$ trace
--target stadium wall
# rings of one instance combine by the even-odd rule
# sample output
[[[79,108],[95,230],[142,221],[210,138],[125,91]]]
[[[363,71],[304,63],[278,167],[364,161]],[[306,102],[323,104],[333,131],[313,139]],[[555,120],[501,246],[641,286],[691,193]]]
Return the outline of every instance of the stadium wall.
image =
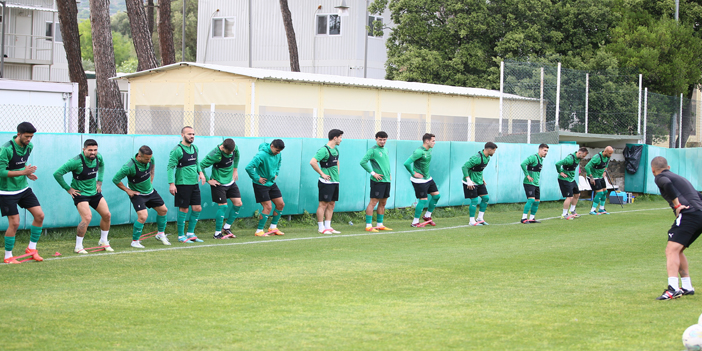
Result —
[[[637,172],[633,175],[626,171],[625,178],[625,190],[629,192],[637,192],[651,194],[661,194],[655,183],[655,178],[652,173],[650,165],[653,158],[658,156],[662,156],[666,158],[670,167],[671,171],[684,177],[690,181],[697,191],[702,191],[702,153],[702,148],[693,148],[673,149],[660,147],[649,145],[643,145],[643,149],[641,158]],[[627,144],[629,146],[635,144]]]

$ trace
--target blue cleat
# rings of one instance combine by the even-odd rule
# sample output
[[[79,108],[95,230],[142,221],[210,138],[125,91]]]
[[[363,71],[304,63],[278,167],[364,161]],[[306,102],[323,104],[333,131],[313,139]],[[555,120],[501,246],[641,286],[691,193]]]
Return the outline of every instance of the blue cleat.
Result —
[[[589,211],[589,215],[598,215],[601,214],[595,211],[591,211],[590,213]]]
[[[195,242],[204,242],[203,240],[199,239],[196,235],[192,234],[188,234],[186,239]]]

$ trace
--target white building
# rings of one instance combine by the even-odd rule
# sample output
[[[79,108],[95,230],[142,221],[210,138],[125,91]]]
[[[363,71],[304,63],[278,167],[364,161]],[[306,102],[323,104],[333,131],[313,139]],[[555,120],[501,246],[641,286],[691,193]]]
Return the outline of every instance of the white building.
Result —
[[[369,23],[376,24],[381,20],[384,27],[392,27],[389,10],[379,16],[369,16],[366,10],[369,0],[346,0],[348,16],[339,15],[338,7],[343,0],[296,0],[289,3],[298,49],[301,72],[384,79],[385,75],[385,64],[387,56],[385,43],[389,34],[389,28],[380,36],[368,35],[366,28]],[[291,70],[286,33],[278,0],[200,0],[198,6],[198,36],[197,63],[282,70]]]

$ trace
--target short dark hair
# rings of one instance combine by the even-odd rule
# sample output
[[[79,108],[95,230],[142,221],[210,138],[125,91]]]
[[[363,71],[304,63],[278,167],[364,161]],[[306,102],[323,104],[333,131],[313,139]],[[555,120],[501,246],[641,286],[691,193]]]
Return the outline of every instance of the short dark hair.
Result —
[[[138,152],[143,155],[151,155],[153,154],[152,150],[149,146],[145,145],[144,145],[139,148]]]
[[[194,128],[190,126],[184,126],[181,130],[181,134],[183,134],[184,130],[189,128],[194,130]]]
[[[88,147],[89,146],[98,146],[98,144],[96,140],[92,139],[86,139],[84,143],[84,148]]]
[[[17,130],[18,134],[31,133],[35,133],[36,129],[31,123],[27,122],[23,122],[19,124],[18,123]]]
[[[388,138],[388,134],[387,133],[383,131],[380,131],[376,133],[375,136],[376,139],[381,138]]]
[[[665,158],[661,156],[657,156],[652,159],[651,163],[651,167],[654,169],[666,169],[668,168],[668,164],[666,159]]]
[[[585,147],[581,147],[578,149],[578,153],[579,152],[589,153],[588,149]]]
[[[343,131],[342,131],[338,129],[333,129],[328,132],[328,136],[329,140],[333,140],[336,137],[343,135]]]
[[[230,152],[234,151],[235,147],[235,143],[233,139],[229,138],[228,138],[223,141],[222,145],[226,150]]]
[[[547,144],[543,143],[539,145],[539,150],[542,149],[547,148],[545,149],[549,149],[549,146]]]
[[[273,147],[282,151],[285,147],[283,140],[279,139],[274,139],[271,143],[270,145]]]
[[[498,146],[494,143],[492,142],[488,142],[486,143],[484,148],[487,149],[492,149],[494,150],[498,148]]]
[[[432,137],[435,137],[435,135],[430,133],[425,133],[422,138],[422,140],[423,142],[429,140],[431,140]]]

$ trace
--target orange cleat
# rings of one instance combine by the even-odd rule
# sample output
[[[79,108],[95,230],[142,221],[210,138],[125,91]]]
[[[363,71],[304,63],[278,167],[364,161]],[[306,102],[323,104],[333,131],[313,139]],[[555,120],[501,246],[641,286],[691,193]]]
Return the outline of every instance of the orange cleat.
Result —
[[[284,233],[277,228],[269,228],[269,230],[270,231],[266,232],[267,237],[269,235],[284,235]]]
[[[28,247],[25,251],[26,254],[32,254],[32,259],[38,262],[44,261],[43,260],[43,258],[38,254],[38,250],[34,249],[30,249]]]
[[[392,229],[384,226],[379,226],[381,227],[375,227],[376,230],[381,231],[392,231]]]
[[[15,258],[15,257],[11,257],[9,258],[5,258],[4,261],[5,264],[18,264],[22,263]]]
[[[365,231],[372,232],[378,232],[378,229],[374,227],[367,227],[366,226]]]
[[[257,230],[254,235],[260,237],[268,236],[268,234],[262,230]]]

